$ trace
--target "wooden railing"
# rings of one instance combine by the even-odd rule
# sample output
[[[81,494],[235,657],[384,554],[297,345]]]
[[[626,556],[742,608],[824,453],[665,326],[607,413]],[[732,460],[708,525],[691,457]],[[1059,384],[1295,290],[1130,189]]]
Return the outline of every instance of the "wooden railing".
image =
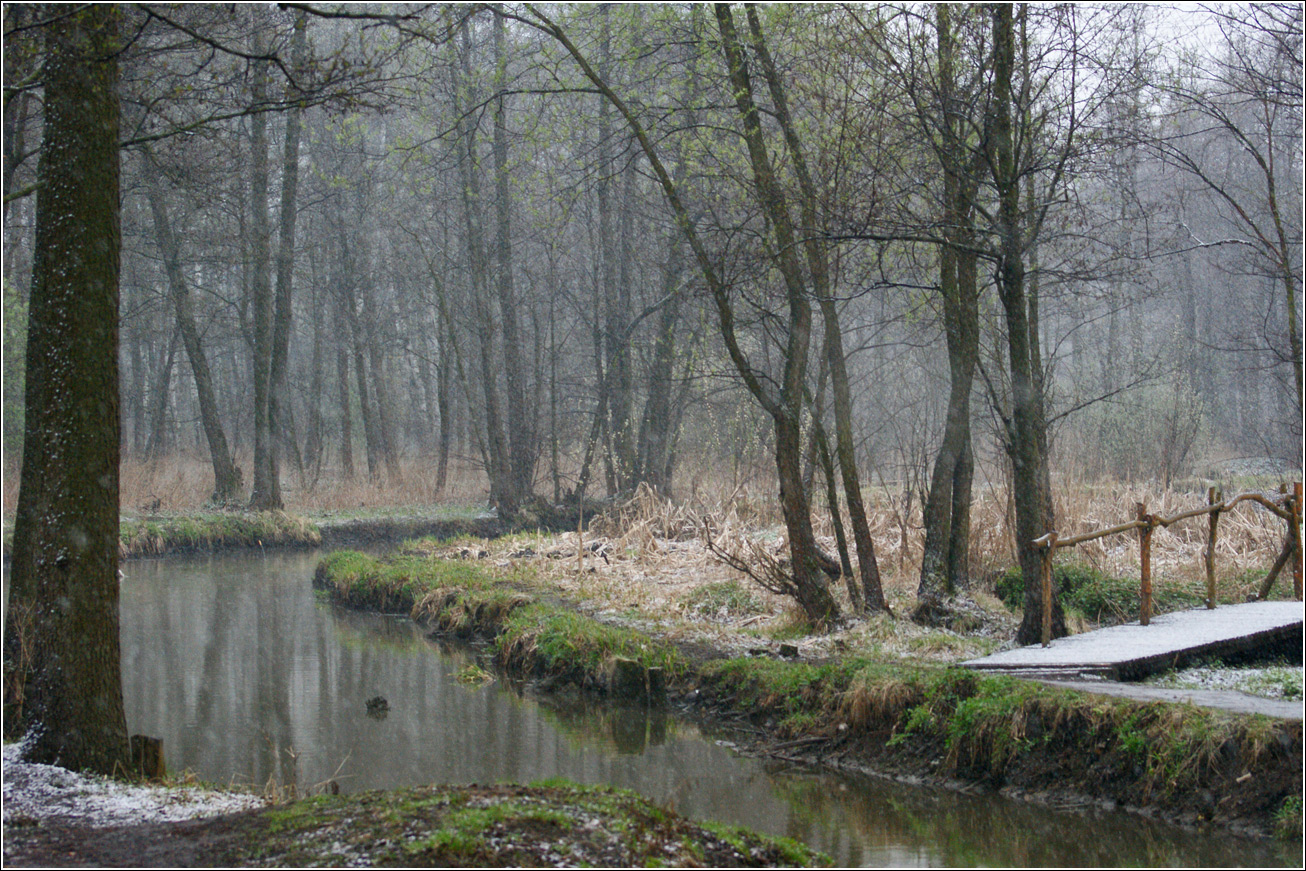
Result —
[[[1145,503],[1136,503],[1134,520],[1108,528],[1064,538],[1052,530],[1032,543],[1043,550],[1041,570],[1043,615],[1042,624],[1042,644],[1049,645],[1052,619],[1051,573],[1053,555],[1057,548],[1071,547],[1106,536],[1138,530],[1141,556],[1140,579],[1140,625],[1149,625],[1152,611],[1151,538],[1156,527],[1166,527],[1183,520],[1201,516],[1208,517],[1208,535],[1204,558],[1207,581],[1206,608],[1212,609],[1216,607],[1215,550],[1220,514],[1244,502],[1256,503],[1287,522],[1288,528],[1283,549],[1260,588],[1259,598],[1264,599],[1289,559],[1295,556],[1293,571],[1293,589],[1296,600],[1303,599],[1302,517],[1303,483],[1295,482],[1289,494],[1287,485],[1282,485],[1278,494],[1251,492],[1241,493],[1226,501],[1220,491],[1213,487],[1208,490],[1207,506],[1180,513],[1168,518],[1148,513]]]

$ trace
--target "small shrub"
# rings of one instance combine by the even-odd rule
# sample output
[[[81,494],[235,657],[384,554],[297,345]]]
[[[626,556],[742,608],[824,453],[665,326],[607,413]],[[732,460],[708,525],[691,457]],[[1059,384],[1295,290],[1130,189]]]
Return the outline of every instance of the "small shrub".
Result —
[[[720,621],[727,621],[762,613],[766,610],[765,606],[746,588],[735,579],[722,582],[710,583],[696,588],[684,596],[682,600],[687,617]]]
[[[1300,840],[1303,832],[1302,818],[1303,806],[1303,800],[1301,796],[1289,796],[1275,813],[1274,818],[1275,834],[1282,840]]]

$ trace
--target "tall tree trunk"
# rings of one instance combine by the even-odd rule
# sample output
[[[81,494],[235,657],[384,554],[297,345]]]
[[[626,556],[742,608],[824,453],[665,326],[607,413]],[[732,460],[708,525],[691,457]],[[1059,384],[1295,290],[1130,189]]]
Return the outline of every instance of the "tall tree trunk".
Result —
[[[683,266],[682,242],[678,231],[673,229],[667,242],[667,259],[664,265],[661,287],[665,300],[657,320],[652,361],[648,368],[646,398],[639,431],[636,470],[636,478],[646,483],[656,491],[668,496],[671,492],[671,479],[667,476],[675,418],[672,407],[672,394],[677,351],[676,330],[679,320],[681,304],[679,288]]]
[[[832,385],[837,439],[836,450],[844,487],[863,586],[862,601],[869,612],[884,612],[889,610],[883,591],[872,538],[861,492],[853,441],[851,396],[841,329],[831,286],[826,248],[820,238],[820,222],[817,212],[818,194],[808,168],[797,130],[789,114],[784,87],[767,48],[755,7],[748,6],[747,13],[757,55],[771,94],[775,112],[799,181],[801,217],[806,229],[803,240],[812,288],[818,300],[826,334],[825,345]]]
[[[455,428],[455,421],[453,417],[453,386],[451,376],[451,369],[453,365],[451,350],[452,340],[450,336],[453,326],[446,323],[439,337],[439,364],[437,370],[437,395],[440,423],[439,446],[436,487],[437,492],[442,491],[446,484],[449,457]]]
[[[118,403],[119,199],[118,7],[95,4],[53,17],[46,27],[44,83],[44,139],[38,169],[35,248],[27,343],[23,464],[15,520],[10,596],[5,619],[5,728],[12,735],[28,734],[23,756],[29,761],[109,774],[122,770],[128,759],[118,628],[119,590],[118,576],[120,420]]]
[[[784,281],[789,311],[788,329],[780,394],[770,411],[776,428],[776,455],[783,510],[791,548],[793,579],[799,602],[815,624],[827,624],[838,618],[838,608],[820,573],[820,564],[811,523],[810,508],[803,485],[800,421],[810,339],[812,315],[797,249],[797,243],[784,195],[775,178],[754,99],[745,56],[740,45],[729,7],[720,3],[715,10],[729,74],[747,145],[757,201],[770,221],[775,241],[775,265]]]
[[[241,474],[233,462],[221,421],[209,365],[191,309],[189,293],[181,267],[179,245],[172,228],[162,194],[158,187],[158,167],[151,162],[156,180],[148,189],[148,197],[156,233],[156,240],[163,259],[178,328],[189,360],[196,389],[202,423],[209,450],[215,483],[211,499],[215,504],[225,504],[237,500],[241,489]]]
[[[381,318],[377,310],[381,303],[374,299],[372,304],[367,307],[364,317],[371,377],[372,394],[375,401],[374,414],[380,454],[385,463],[387,478],[392,485],[401,482],[401,473],[398,461],[398,439],[392,402],[392,391],[385,358],[382,350],[385,344],[380,336],[378,322]]]
[[[929,490],[923,506],[924,543],[918,597],[923,605],[936,597],[953,594],[968,571],[970,493],[973,467],[969,402],[978,355],[978,312],[977,263],[971,226],[978,168],[969,159],[955,113],[954,48],[950,7],[942,3],[935,7],[938,36],[940,100],[944,108],[943,141],[939,155],[944,173],[944,242],[940,247],[940,283],[949,366],[950,388],[944,435],[934,462]]]
[[[474,318],[485,437],[482,441],[490,485],[490,501],[502,517],[512,517],[517,513],[519,502],[511,484],[512,475],[507,437],[504,428],[495,351],[498,326],[488,301],[491,292],[489,258],[487,253],[483,225],[477,138],[474,119],[459,111],[462,146],[459,163],[462,181],[464,216],[471,280],[470,294]],[[459,28],[460,62],[454,68],[454,90],[460,106],[469,107],[476,104],[476,95],[473,91],[470,60],[471,46],[469,29],[465,18]]]
[[[363,425],[369,481],[376,481],[380,472],[380,440],[374,408],[370,398],[372,383],[367,374],[364,349],[365,337],[355,305],[354,293],[350,283],[352,276],[344,285],[344,306],[349,328],[354,373]]]
[[[340,409],[340,460],[345,480],[353,481],[354,475],[351,395],[349,385],[349,350],[348,331],[349,323],[344,314],[344,299],[342,294],[338,297],[335,312],[336,356],[336,371]]]
[[[266,392],[266,460],[263,466],[266,477],[265,487],[260,488],[256,479],[255,492],[263,494],[257,508],[280,510],[283,506],[280,481],[278,445],[281,439],[290,438],[302,480],[303,474],[302,462],[290,423],[288,399],[285,395],[292,316],[292,296],[298,202],[297,193],[300,142],[303,106],[297,103],[287,112],[285,130],[280,204],[278,254],[276,260],[276,286]],[[307,14],[301,11],[296,17],[291,45],[292,67],[298,76],[303,76],[307,50],[306,32]],[[288,98],[293,97],[293,85],[288,85]],[[256,457],[256,478],[260,467]]]
[[[159,459],[167,450],[167,412],[169,404],[171,388],[171,378],[174,365],[178,334],[176,325],[170,333],[167,348],[162,365],[155,381],[153,393],[154,397],[151,412],[150,433],[145,450],[146,457],[152,461]]]
[[[523,366],[517,302],[514,285],[511,233],[512,202],[509,185],[507,113],[507,99],[500,93],[495,102],[492,149],[495,179],[497,292],[502,329],[504,367],[507,391],[507,429],[509,482],[512,502],[519,504],[532,495],[536,454],[535,436],[530,416],[526,379]],[[497,80],[501,89],[507,85],[507,58],[504,43],[504,18],[496,12],[493,30]]]
[[[324,366],[323,355],[324,351],[323,318],[317,316],[313,319],[313,341],[310,366],[310,384],[307,402],[309,412],[308,431],[306,435],[303,460],[311,475],[310,488],[315,486],[320,476],[323,451],[323,437],[324,421],[322,412],[323,398]],[[314,296],[319,298],[314,301],[313,310],[320,312],[322,308],[319,292],[315,292]],[[315,289],[321,287],[315,278],[314,285]]]
[[[992,6],[994,50],[992,175],[999,196],[997,227],[1000,246],[997,283],[1005,317],[1011,386],[1011,408],[1004,422],[1007,451],[1013,466],[1013,496],[1016,518],[1017,552],[1024,580],[1024,615],[1016,639],[1027,645],[1040,639],[1042,630],[1041,551],[1032,543],[1053,527],[1047,508],[1045,456],[1042,451],[1044,418],[1036,380],[1025,286],[1020,205],[1020,182],[1012,126],[1014,98],[1012,84],[1015,51],[1011,7],[1003,5]],[[1052,636],[1059,637],[1065,634],[1064,618],[1054,591]]]
[[[256,511],[280,507],[272,458],[274,448],[269,409],[272,364],[275,303],[270,273],[271,260],[268,203],[269,156],[266,131],[267,117],[262,111],[249,115],[251,167],[249,206],[250,210],[250,269],[249,274],[253,327],[254,454],[252,491],[249,506]],[[267,99],[267,61],[254,61],[252,92],[253,105],[262,105]],[[264,54],[264,41],[260,30],[261,16],[257,11],[251,15],[255,29],[252,51],[256,56]]]
[[[147,394],[142,332],[138,324],[133,328],[129,326],[131,371],[131,386],[128,400],[131,404],[130,410],[131,430],[131,455],[137,458],[144,454],[146,437],[146,417],[145,398]]]

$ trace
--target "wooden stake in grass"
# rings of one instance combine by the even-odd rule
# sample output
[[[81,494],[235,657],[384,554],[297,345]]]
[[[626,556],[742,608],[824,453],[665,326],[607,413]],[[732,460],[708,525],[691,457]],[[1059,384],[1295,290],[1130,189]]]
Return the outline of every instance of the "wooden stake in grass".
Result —
[[[1052,593],[1051,584],[1053,556],[1057,545],[1057,533],[1053,531],[1043,537],[1048,541],[1043,554],[1041,568],[1042,596],[1042,647],[1050,647],[1050,637],[1052,621]]]
[[[1208,516],[1208,541],[1204,556],[1207,579],[1207,609],[1214,609],[1216,605],[1215,552],[1217,537],[1217,527],[1220,511],[1216,506],[1222,498],[1222,493],[1212,486],[1208,491],[1208,504],[1212,509]]]
[[[1290,510],[1290,535],[1294,543],[1296,555],[1294,565],[1294,597],[1300,602],[1303,598],[1303,553],[1302,534],[1303,482],[1295,482],[1292,503]]]
[[[1152,593],[1150,557],[1151,536],[1154,529],[1152,519],[1147,513],[1145,503],[1136,503],[1136,519],[1144,524],[1139,529],[1141,558],[1140,579],[1140,625],[1145,626],[1149,625],[1152,608]]]

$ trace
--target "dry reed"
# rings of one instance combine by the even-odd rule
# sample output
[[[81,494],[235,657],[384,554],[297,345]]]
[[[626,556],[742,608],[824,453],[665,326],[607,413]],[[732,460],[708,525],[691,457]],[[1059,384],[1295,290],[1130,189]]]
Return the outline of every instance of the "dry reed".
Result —
[[[586,538],[602,537],[624,564],[633,560],[645,575],[696,573],[709,582],[738,576],[718,565],[702,548],[689,545],[705,517],[724,544],[743,554],[760,545],[779,556],[785,552],[783,525],[765,468],[691,468],[681,465],[679,500],[668,500],[646,487],[595,525]],[[423,457],[402,460],[398,479],[370,478],[361,466],[350,480],[335,469],[325,469],[314,481],[304,480],[292,469],[283,469],[283,493],[288,511],[310,513],[427,507],[439,504],[483,505],[488,488],[484,472],[467,460],[451,461],[445,486],[437,491],[435,463]],[[1169,515],[1204,505],[1204,494],[1164,490],[1157,485],[1090,479],[1066,470],[1053,481],[1057,531],[1064,537],[1132,519],[1135,502],[1145,502],[1153,514]],[[885,588],[891,602],[914,598],[923,534],[919,498],[909,499],[903,491],[880,486],[866,488],[868,519]],[[200,510],[209,498],[213,479],[206,459],[196,455],[175,455],[151,461],[125,460],[121,468],[121,502],[125,512],[185,512]],[[973,579],[990,578],[1016,562],[1009,495],[1000,476],[978,474],[972,511],[970,567]],[[1220,580],[1267,568],[1283,545],[1284,523],[1258,506],[1245,503],[1221,516],[1217,563]],[[1161,582],[1194,583],[1203,576],[1202,551],[1205,546],[1205,518],[1194,518],[1155,532],[1152,542],[1154,570]],[[1122,534],[1083,545],[1058,558],[1085,562],[1110,575],[1137,577],[1140,545],[1136,535]],[[819,498],[814,511],[815,532],[826,551],[835,551],[834,528],[828,511]],[[5,516],[12,517],[18,491],[17,463],[6,457],[3,491]],[[581,561],[586,567],[598,564],[593,556]],[[241,457],[240,464],[249,469],[249,457]]]

